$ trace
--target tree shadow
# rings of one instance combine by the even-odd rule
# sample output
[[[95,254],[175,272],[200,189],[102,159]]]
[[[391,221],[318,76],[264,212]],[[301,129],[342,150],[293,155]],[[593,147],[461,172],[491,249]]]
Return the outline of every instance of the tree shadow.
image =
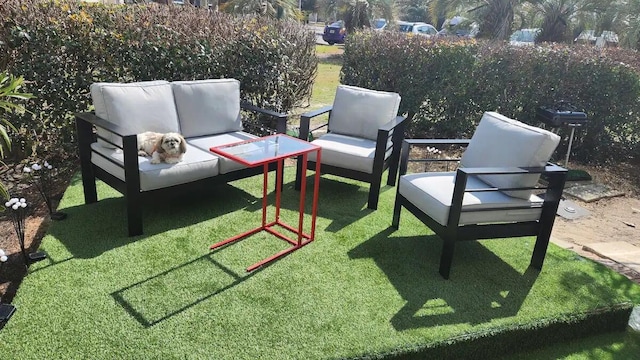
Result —
[[[363,183],[365,187],[349,182],[345,182],[326,176],[320,178],[318,209],[318,216],[332,221],[326,228],[325,231],[336,233],[348,226],[349,226],[375,211],[367,208],[368,200],[368,184]],[[284,189],[297,192],[296,196],[283,196],[281,206],[292,211],[298,211],[299,207],[299,192],[293,189],[294,182],[286,183]],[[306,178],[307,183],[306,188],[306,200],[305,198],[306,209],[305,213],[310,215],[313,195],[313,187],[315,184],[315,176],[311,175]],[[381,194],[396,188],[392,186],[382,185],[380,191]]]
[[[389,228],[350,250],[348,254],[351,259],[369,258],[374,260],[376,264],[384,273],[406,303],[391,319],[392,325],[398,330],[403,330],[463,323],[478,324],[494,319],[513,316],[517,314],[538,276],[538,271],[528,267],[522,274],[477,241],[461,243],[457,245],[451,280],[444,280],[438,272],[442,240],[436,236],[391,237],[394,228]]]

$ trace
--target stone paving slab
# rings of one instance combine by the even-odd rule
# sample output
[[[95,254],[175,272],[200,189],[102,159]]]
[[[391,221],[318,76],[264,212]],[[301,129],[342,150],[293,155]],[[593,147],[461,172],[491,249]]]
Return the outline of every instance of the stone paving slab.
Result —
[[[592,183],[591,184],[577,185],[569,187],[564,189],[564,194],[571,196],[585,202],[592,202],[600,199],[621,196],[625,194],[620,191],[612,189],[605,185]]]
[[[637,272],[640,272],[640,247],[638,247],[626,242],[603,242],[599,243],[595,243],[584,246],[584,249],[615,261],[618,263],[630,268]]]

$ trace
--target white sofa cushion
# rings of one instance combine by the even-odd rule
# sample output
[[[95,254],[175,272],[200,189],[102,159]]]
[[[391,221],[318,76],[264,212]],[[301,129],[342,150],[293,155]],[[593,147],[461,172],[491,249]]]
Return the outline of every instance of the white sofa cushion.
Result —
[[[459,225],[469,224],[515,222],[532,221],[539,219],[541,212],[542,199],[535,195],[531,195],[527,200],[511,197],[497,191],[487,192],[464,193],[463,202],[463,210],[460,217]],[[447,226],[455,182],[455,172],[431,172],[427,173],[406,174],[400,177],[398,188],[399,193],[421,210],[442,225]],[[469,177],[467,183],[467,189],[481,189],[491,187],[475,177]],[[507,209],[519,206],[532,206],[526,209]],[[498,210],[486,210],[495,206],[503,208]]]
[[[524,124],[495,112],[485,112],[461,160],[461,166],[470,168],[479,167],[542,167],[547,163],[555,150],[560,140],[559,136],[546,130]],[[523,175],[484,175],[479,178],[492,186],[501,188],[532,187],[538,182],[540,174],[527,174]],[[522,191],[504,191],[508,195],[524,199],[531,197],[532,191],[520,190]]]
[[[171,85],[166,81],[150,81],[146,82],[126,83],[95,83],[90,86],[91,95],[96,115],[101,118],[123,127],[130,134],[137,134],[147,131],[164,132],[176,132],[180,131]],[[98,129],[98,134],[121,146],[121,139],[107,131]],[[115,147],[105,142],[99,141],[102,146],[110,148]]]
[[[329,122],[329,131],[334,133],[357,137],[374,140],[376,140],[378,129],[383,125],[394,119],[397,115],[401,98],[397,93],[378,91],[351,86],[343,85],[339,85],[337,89]]]
[[[347,168],[371,174],[373,171],[373,165],[376,147],[376,141],[364,138],[348,136],[334,133],[328,133],[311,142],[313,144],[322,147],[321,163],[336,166],[342,168]],[[309,153],[308,160],[316,161],[316,151]],[[391,153],[390,144],[387,144],[388,151],[385,156],[386,159]]]
[[[180,122],[181,131],[184,137],[195,137],[199,136],[217,134],[242,130],[242,124],[240,112],[240,82],[235,79],[211,79],[209,80],[187,81],[179,81],[171,83],[175,100],[175,104]]]
[[[187,139],[187,143],[203,151],[209,152],[211,147],[223,145],[238,142],[257,138],[257,136],[244,132],[237,131],[223,134],[206,136]],[[246,168],[247,167],[231,159],[220,156],[219,166],[221,175],[240,169]]]
[[[187,144],[187,151],[184,155],[182,161],[176,164],[165,164],[167,163],[153,164],[150,163],[151,158],[147,157],[138,157],[140,176],[140,185],[142,191],[147,191],[185,183],[211,177],[219,174],[219,157],[207,151],[203,151],[193,146]],[[105,148],[94,142],[91,146],[94,151],[92,154],[92,163],[108,172],[123,181],[125,180],[124,174],[124,170],[103,157],[104,156],[117,162],[122,165],[124,161],[122,150]],[[95,151],[103,155],[103,156],[96,154]]]

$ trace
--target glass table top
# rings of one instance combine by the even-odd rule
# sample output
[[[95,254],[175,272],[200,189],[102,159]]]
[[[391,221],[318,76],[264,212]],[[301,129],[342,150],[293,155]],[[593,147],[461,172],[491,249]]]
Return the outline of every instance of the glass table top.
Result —
[[[256,139],[212,147],[209,149],[213,152],[232,159],[247,165],[255,165],[274,160],[295,156],[318,149],[319,147],[306,141],[283,134],[276,134]]]

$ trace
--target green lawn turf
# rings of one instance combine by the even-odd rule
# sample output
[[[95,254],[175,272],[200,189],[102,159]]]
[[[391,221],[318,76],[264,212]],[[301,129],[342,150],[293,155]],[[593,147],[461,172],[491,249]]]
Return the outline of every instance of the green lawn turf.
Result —
[[[63,197],[59,209],[69,214],[66,220],[52,223],[39,249],[48,253],[48,259],[32,265],[13,303],[19,309],[0,333],[0,354],[7,359],[88,358],[95,359],[165,359],[182,358],[235,359],[322,359],[409,353],[471,334],[488,334],[549,322],[640,299],[640,287],[605,267],[552,245],[541,273],[527,268],[534,241],[530,238],[463,243],[458,246],[450,280],[444,281],[437,272],[441,241],[405,210],[398,231],[390,228],[395,188],[383,187],[378,211],[366,210],[367,188],[361,183],[326,176],[321,181],[316,241],[267,267],[246,274],[245,267],[284,248],[286,243],[264,233],[213,252],[208,246],[257,225],[260,219],[261,177],[254,177],[216,188],[213,192],[172,200],[158,199],[158,205],[144,207],[145,236],[126,237],[125,205],[120,196],[106,185],[99,186],[99,203],[84,206],[81,182],[76,178]],[[298,193],[292,189],[294,168],[286,167],[282,219],[295,224]],[[493,359],[505,350],[493,345]]]

